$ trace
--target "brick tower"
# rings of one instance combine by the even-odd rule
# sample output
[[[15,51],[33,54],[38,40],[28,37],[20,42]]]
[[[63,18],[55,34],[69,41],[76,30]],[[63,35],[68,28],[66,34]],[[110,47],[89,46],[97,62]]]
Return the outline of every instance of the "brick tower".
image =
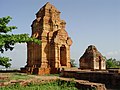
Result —
[[[70,47],[72,43],[72,41],[65,29],[66,22],[65,21],[60,19],[60,11],[58,10],[52,5],[48,2],[36,13],[36,18],[33,22],[31,26],[32,28],[32,37],[34,37],[42,41],[41,45],[38,45],[34,43],[27,43],[27,64],[24,69],[23,67],[22,70],[23,71],[36,74],[44,74],[57,73],[57,71],[61,68],[69,68],[71,67],[70,60]]]

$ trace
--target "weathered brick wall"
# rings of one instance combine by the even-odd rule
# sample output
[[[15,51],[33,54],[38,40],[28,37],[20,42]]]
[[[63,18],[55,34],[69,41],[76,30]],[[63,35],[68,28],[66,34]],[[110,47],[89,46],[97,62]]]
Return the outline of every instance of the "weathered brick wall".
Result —
[[[101,83],[106,84],[104,85],[108,88],[120,88],[120,74],[115,73],[103,72],[88,72],[74,71],[62,71],[61,74],[61,76],[65,77],[69,77],[74,78],[81,80],[87,80],[91,82]]]
[[[50,68],[36,68],[33,70],[33,74],[43,75],[48,74],[50,74]]]
[[[60,77],[60,80],[63,82],[64,81],[68,83],[74,83],[76,87],[80,90],[106,90],[106,89],[105,85],[100,83],[96,83],[90,82],[86,80],[79,80],[71,78],[64,78]]]

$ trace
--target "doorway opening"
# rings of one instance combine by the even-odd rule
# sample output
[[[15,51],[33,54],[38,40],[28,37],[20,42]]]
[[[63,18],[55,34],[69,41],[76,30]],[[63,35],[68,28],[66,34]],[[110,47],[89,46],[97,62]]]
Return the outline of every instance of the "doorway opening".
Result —
[[[60,48],[60,62],[61,66],[66,66],[67,64],[67,63],[66,50],[65,44],[64,46],[63,44]]]
[[[101,57],[99,57],[99,70],[101,70]]]

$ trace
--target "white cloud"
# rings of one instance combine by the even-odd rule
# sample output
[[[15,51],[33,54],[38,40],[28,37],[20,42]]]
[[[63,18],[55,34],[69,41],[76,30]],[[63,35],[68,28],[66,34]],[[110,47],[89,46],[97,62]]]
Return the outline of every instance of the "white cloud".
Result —
[[[112,51],[107,53],[107,55],[111,55],[109,56],[113,55],[117,55],[120,54],[120,53],[119,49],[118,51]]]
[[[106,53],[105,56],[108,58],[113,58],[120,59],[120,50],[115,50],[117,51],[111,51]]]

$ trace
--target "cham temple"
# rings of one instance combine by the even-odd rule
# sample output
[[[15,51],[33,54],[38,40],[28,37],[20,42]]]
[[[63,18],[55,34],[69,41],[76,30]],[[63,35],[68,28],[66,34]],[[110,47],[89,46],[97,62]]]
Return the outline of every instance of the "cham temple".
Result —
[[[88,46],[88,47],[83,55],[79,60],[80,64],[80,69],[85,69],[98,70],[106,70],[106,63],[105,59],[102,55],[97,49],[95,46],[92,45]]]
[[[69,68],[71,67],[70,58],[70,46],[72,45],[72,41],[70,37],[69,37],[67,32],[65,29],[66,23],[65,21],[60,19],[60,11],[58,10],[52,5],[48,2],[36,13],[36,18],[33,22],[31,26],[32,28],[32,37],[34,37],[42,41],[41,45],[38,45],[32,42],[27,43],[27,64],[24,69],[23,67],[22,70],[30,73],[39,74],[47,74],[54,73],[58,72],[60,68],[64,67],[65,68]]]
[[[33,22],[31,26],[32,30],[32,36],[30,37],[34,37],[40,40],[41,40],[42,43],[39,45],[32,42],[27,43],[27,65],[23,68],[21,68],[22,72],[25,72],[33,74],[37,74],[41,75],[55,73],[59,73],[59,71],[63,68],[71,68],[70,53],[70,46],[72,45],[72,41],[67,32],[65,29],[66,23],[65,21],[60,19],[60,11],[58,10],[52,5],[48,2],[36,13],[36,18]],[[95,46],[91,45],[86,49],[86,50],[82,57],[81,57],[79,61],[80,63],[80,69],[84,69],[99,70],[105,70],[106,68],[105,60],[102,55],[97,49]]]
[[[41,44],[39,45],[32,42],[27,43],[27,65],[23,68],[21,68],[21,72],[33,74],[43,75],[46,74],[51,74],[60,73],[60,76],[63,77],[72,78],[77,79],[77,84],[79,84],[79,88],[84,88],[84,90],[92,90],[87,88],[97,88],[93,90],[105,90],[107,89],[104,87],[111,88],[120,88],[120,69],[112,68],[114,69],[108,68],[106,70],[106,61],[104,57],[102,55],[97,49],[94,45],[91,45],[86,49],[84,54],[80,57],[79,62],[79,68],[72,68],[71,69],[72,65],[70,58],[70,47],[72,44],[72,40],[65,29],[66,23],[65,21],[60,19],[60,11],[58,10],[52,5],[48,2],[36,13],[36,18],[32,23],[31,27],[32,29],[32,33],[31,37],[41,40]],[[79,79],[79,83],[78,81]]]

